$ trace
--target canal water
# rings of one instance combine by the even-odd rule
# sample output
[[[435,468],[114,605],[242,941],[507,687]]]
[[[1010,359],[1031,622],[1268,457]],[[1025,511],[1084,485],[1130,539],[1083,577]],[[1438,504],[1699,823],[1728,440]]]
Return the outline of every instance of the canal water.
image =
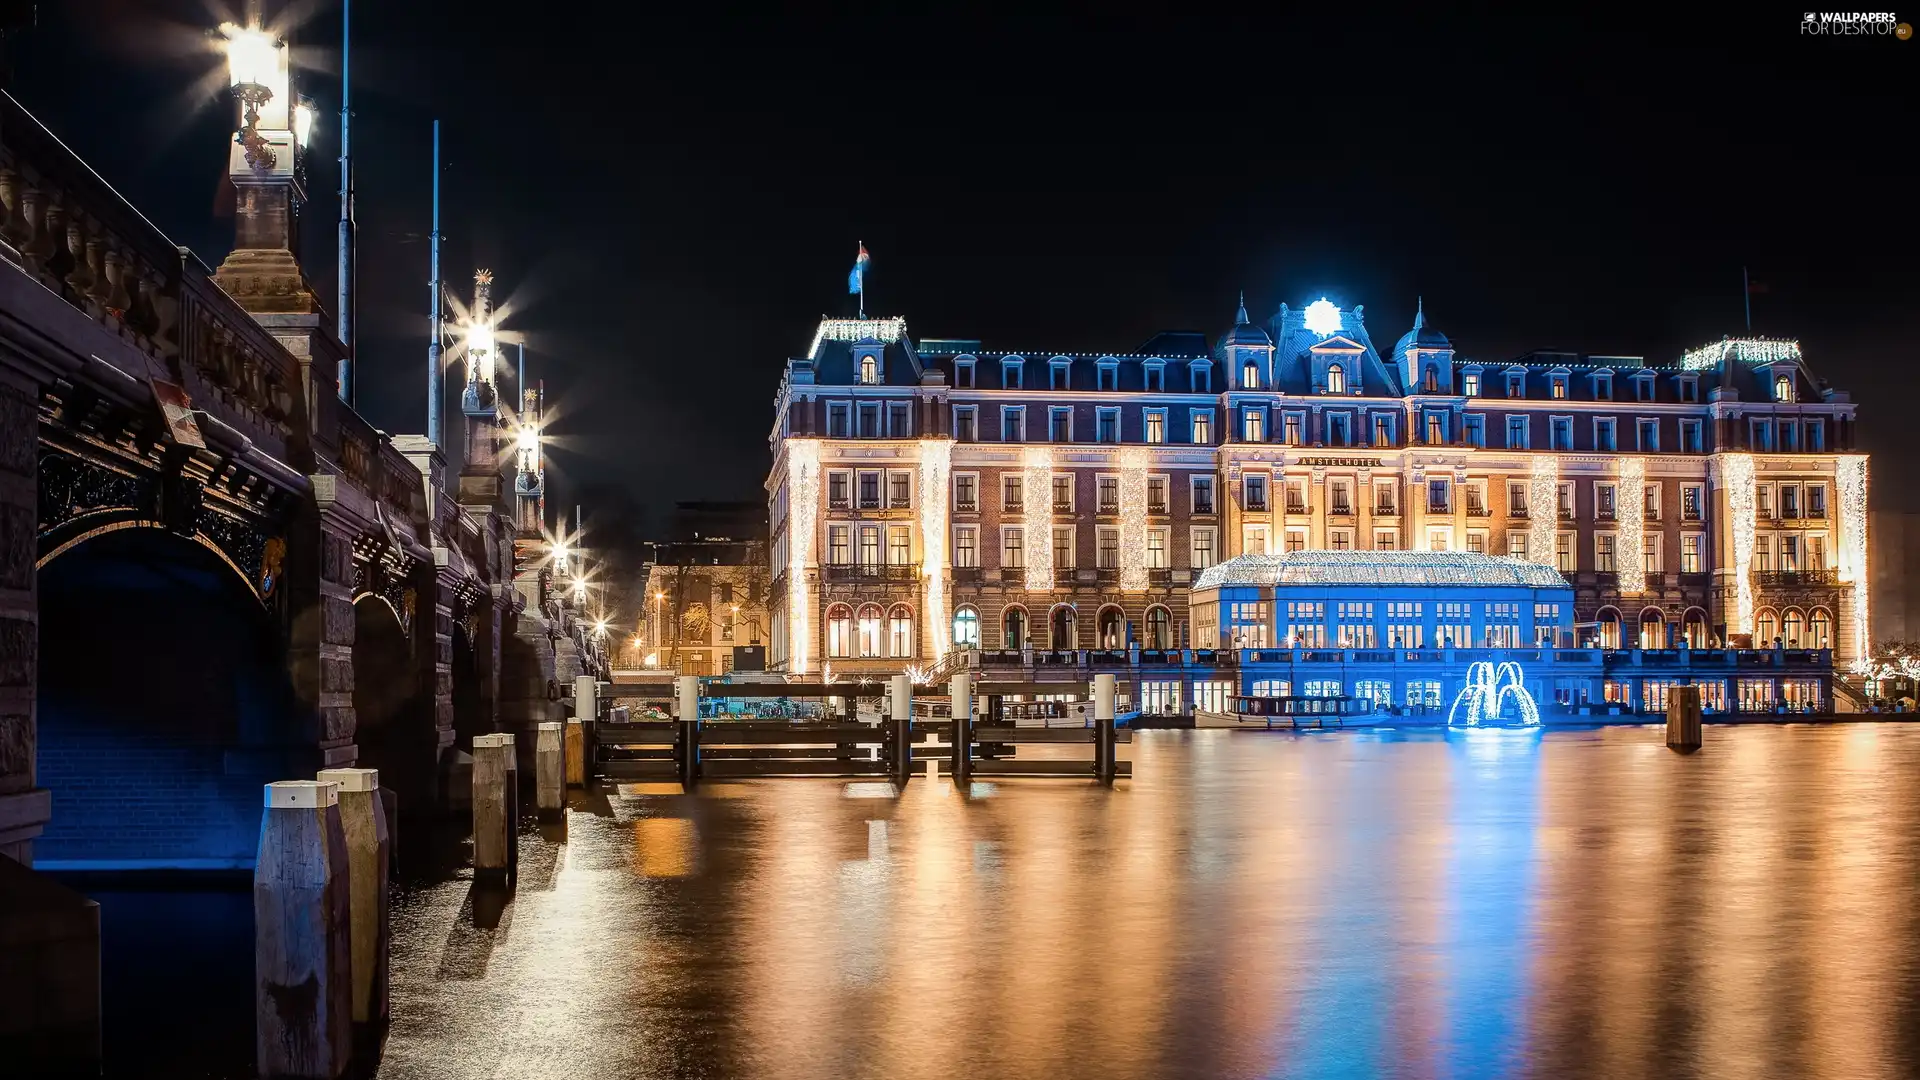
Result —
[[[394,1020],[379,1078],[791,1078],[1690,1077],[1909,1077],[1920,1074],[1919,725],[1710,726],[1702,753],[1674,755],[1655,728],[1445,733],[1141,732],[1130,748],[1136,777],[1113,790],[1059,781],[978,783],[969,796],[918,778],[898,797],[884,784],[796,780],[713,785],[694,796],[633,786],[577,801],[565,828],[525,836],[516,893],[481,890],[457,870],[412,880],[395,899]],[[181,915],[183,895],[105,898],[113,1075],[248,1075],[247,973],[250,911],[241,892],[193,934],[135,948],[143,911]],[[181,991],[145,995],[137,1022],[127,1007],[141,979],[205,982],[218,1016]],[[412,861],[458,866],[458,848],[416,849]]]

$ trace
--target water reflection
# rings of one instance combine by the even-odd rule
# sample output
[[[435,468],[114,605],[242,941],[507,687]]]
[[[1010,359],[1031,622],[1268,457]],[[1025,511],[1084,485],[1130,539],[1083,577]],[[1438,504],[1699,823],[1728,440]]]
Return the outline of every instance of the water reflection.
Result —
[[[897,798],[862,798],[831,782],[750,782],[713,795],[615,792],[607,816],[573,815],[552,891],[518,893],[480,973],[442,968],[469,891],[465,880],[422,888],[399,902],[394,1028],[381,1077],[1052,1077],[1907,1076],[1916,1074],[1914,840],[1920,821],[1907,779],[1920,767],[1920,727],[1713,728],[1703,753],[1671,755],[1653,730],[1292,735],[1144,732],[1131,747],[1137,778],[1111,791],[1062,781],[1014,782],[962,799],[918,778]]]

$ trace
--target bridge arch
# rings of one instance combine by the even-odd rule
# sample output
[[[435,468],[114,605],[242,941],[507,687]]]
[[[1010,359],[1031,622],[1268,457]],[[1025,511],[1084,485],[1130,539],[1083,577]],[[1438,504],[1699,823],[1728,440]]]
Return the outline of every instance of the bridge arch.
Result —
[[[299,700],[289,674],[284,622],[272,597],[264,604],[250,576],[207,542],[143,522],[123,520],[62,543],[40,559],[37,725],[37,782],[52,792],[56,811],[35,849],[36,862],[49,867],[146,868],[214,868],[250,866],[256,854],[262,784],[308,774],[319,766],[317,715]]]
[[[433,805],[439,739],[430,708],[424,707],[418,684],[418,670],[405,619],[388,598],[377,593],[364,592],[355,597],[353,605],[355,635],[352,653],[354,715],[358,766],[379,769],[382,788],[396,795],[400,808],[409,812]]]

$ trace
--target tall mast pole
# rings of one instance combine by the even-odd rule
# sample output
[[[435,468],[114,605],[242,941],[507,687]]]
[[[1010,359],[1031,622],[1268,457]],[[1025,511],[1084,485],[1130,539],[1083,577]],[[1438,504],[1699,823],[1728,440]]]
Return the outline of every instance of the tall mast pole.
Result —
[[[442,440],[441,417],[444,395],[442,353],[442,287],[440,275],[440,123],[436,118],[433,128],[432,222],[430,236],[430,343],[428,352],[429,374],[428,387],[427,438],[432,446],[439,448]]]
[[[350,147],[350,20],[351,0],[343,0],[343,40],[340,121],[339,195],[340,215],[338,230],[338,299],[336,315],[338,336],[345,352],[338,364],[338,393],[341,401],[352,407],[356,390],[354,366],[357,360],[355,294],[357,267],[356,226],[354,218],[354,189]]]

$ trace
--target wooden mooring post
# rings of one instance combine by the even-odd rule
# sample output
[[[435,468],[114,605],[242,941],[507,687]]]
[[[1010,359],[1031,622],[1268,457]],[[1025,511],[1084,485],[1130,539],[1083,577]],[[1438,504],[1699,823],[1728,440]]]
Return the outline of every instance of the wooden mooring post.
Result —
[[[383,806],[385,793],[379,786],[377,769],[339,768],[319,771],[317,780],[337,784],[339,813],[346,843],[349,880],[350,949],[353,996],[353,1018],[359,1043],[366,1044],[389,1019],[389,973],[391,940],[389,914],[391,827]]]
[[[1117,679],[1113,673],[1095,674],[1093,682],[1094,713],[1094,764],[1096,777],[1100,783],[1111,786],[1117,775],[1116,694]]]
[[[1676,751],[1688,752],[1700,749],[1703,742],[1702,713],[1699,688],[1692,685],[1672,686],[1669,691],[1667,717],[1667,745]]]
[[[950,772],[953,782],[964,790],[971,784],[972,771],[973,707],[971,673],[960,672],[953,675],[950,682],[952,727],[950,736],[951,752]]]
[[[907,675],[896,675],[892,677],[890,695],[891,715],[889,721],[887,745],[891,756],[888,765],[889,776],[898,789],[904,790],[912,776],[912,681]]]
[[[699,681],[697,675],[676,677],[676,705],[678,730],[675,754],[679,780],[684,790],[690,793],[698,784],[701,772],[700,751]]]
[[[544,722],[537,725],[535,751],[536,804],[540,817],[550,819],[559,817],[564,810],[566,781],[565,767],[564,726],[559,722]]]
[[[347,1073],[352,1049],[351,907],[349,857],[335,783],[316,781],[281,781],[264,785],[264,815],[254,877],[256,946],[255,991],[257,1072],[264,1077],[332,1080]]]
[[[476,735],[473,741],[472,793],[472,820],[475,874],[477,879],[504,879],[511,875],[513,864],[512,850],[517,841],[514,817],[513,785],[517,778],[512,762],[515,748],[511,734]]]

